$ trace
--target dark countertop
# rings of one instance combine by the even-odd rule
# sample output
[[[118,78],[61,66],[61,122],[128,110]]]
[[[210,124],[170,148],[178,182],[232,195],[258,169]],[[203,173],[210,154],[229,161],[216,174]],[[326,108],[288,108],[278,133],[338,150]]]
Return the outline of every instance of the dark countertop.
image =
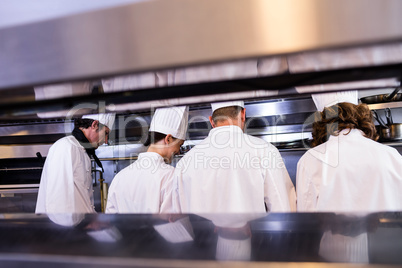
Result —
[[[346,263],[357,263],[377,266],[388,265],[402,266],[402,212],[387,212],[362,215],[323,213],[289,213],[255,214],[169,215],[123,214],[80,214],[70,215],[0,214],[0,231],[1,235],[0,254],[0,267],[55,267],[151,267],[214,267],[218,265],[258,267],[269,263],[275,266],[288,267],[296,262],[298,266],[309,265],[313,262],[319,266],[344,267]]]

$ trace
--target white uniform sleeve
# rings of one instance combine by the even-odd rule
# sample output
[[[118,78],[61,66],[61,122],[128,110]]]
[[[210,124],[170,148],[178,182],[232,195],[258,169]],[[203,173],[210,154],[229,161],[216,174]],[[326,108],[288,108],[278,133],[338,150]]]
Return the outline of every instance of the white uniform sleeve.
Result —
[[[269,166],[265,168],[264,188],[265,198],[264,198],[269,212],[296,212],[296,195],[294,186],[290,178],[285,165],[279,151],[273,146],[267,150],[270,161],[269,162]]]
[[[58,213],[75,212],[76,208],[74,194],[74,169],[72,160],[75,154],[75,150],[74,146],[63,146],[63,143],[58,143],[50,150],[46,160],[41,180],[44,179],[46,184],[45,195],[45,213]]]
[[[115,178],[114,178],[109,188],[107,202],[106,206],[105,213],[119,213],[116,200],[115,184],[116,184]]]
[[[302,156],[297,165],[297,173],[296,177],[297,191],[298,200],[297,201],[297,211],[303,212],[304,211],[315,211],[317,199],[318,197],[315,190],[313,185],[311,176],[306,167],[305,160]]]
[[[172,193],[171,191],[172,197],[171,196],[172,206],[172,212],[175,213],[182,213],[182,211],[180,201],[180,197],[179,190],[180,192],[179,186],[182,179],[182,171],[180,167],[180,160],[177,165],[173,174],[172,179]]]
[[[172,169],[171,172],[167,173],[165,177],[162,182],[162,186],[160,196],[161,203],[160,206],[160,213],[174,213],[173,206],[173,199],[172,201],[173,195],[173,181],[174,169]]]

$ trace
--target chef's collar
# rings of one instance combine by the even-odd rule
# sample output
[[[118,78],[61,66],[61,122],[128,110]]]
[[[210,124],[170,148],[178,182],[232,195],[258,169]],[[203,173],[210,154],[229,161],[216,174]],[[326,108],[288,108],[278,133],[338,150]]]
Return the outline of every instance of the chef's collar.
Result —
[[[82,146],[83,146],[86,151],[86,152],[91,159],[92,157],[97,164],[102,170],[103,173],[104,171],[103,166],[101,162],[95,153],[95,150],[89,141],[85,136],[83,132],[78,128],[74,128],[72,132],[72,134],[77,140],[80,144]]]
[[[352,136],[360,135],[364,136],[364,132],[359,129],[353,129],[347,128],[340,131],[339,131],[337,136],[331,135],[330,136],[328,140],[335,139],[339,137],[343,137],[351,135]]]
[[[138,155],[138,160],[147,158],[151,158],[156,160],[160,160],[164,162],[164,161],[163,157],[159,154],[155,152],[143,152]]]
[[[229,131],[241,133],[245,133],[243,131],[239,126],[235,125],[224,125],[226,126],[221,126],[214,128],[210,130],[209,135],[211,135],[217,132],[225,132]]]

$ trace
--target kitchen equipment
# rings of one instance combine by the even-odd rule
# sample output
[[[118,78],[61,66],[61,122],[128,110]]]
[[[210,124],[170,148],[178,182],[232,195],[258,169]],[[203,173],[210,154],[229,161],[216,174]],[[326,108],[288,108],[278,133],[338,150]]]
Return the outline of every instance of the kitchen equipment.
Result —
[[[389,130],[389,136],[386,137],[387,140],[391,140],[393,141],[398,140],[402,140],[402,124],[400,123],[393,123],[391,111],[388,107],[385,111]]]
[[[360,98],[361,102],[363,103],[370,104],[374,104],[387,102],[398,101],[402,101],[402,93],[398,93],[398,92],[401,88],[400,86],[396,88],[395,88],[391,94],[382,94],[376,95]]]
[[[278,149],[284,149],[303,148],[310,148],[311,146],[311,140],[306,138],[307,139],[302,139],[287,141],[275,142],[271,142],[271,144],[275,146]]]
[[[383,128],[387,129],[388,127],[381,118],[376,111],[377,110],[372,110],[372,112],[373,116],[380,125]]]
[[[392,117],[390,109],[385,109],[387,121],[387,125],[384,123],[375,110],[371,111],[373,112],[373,116],[377,121],[381,125],[377,127],[377,131],[380,137],[380,141],[395,141],[402,140],[402,124],[400,123],[393,123]]]
[[[400,123],[398,124],[393,124],[388,127],[389,128],[384,128],[380,127],[380,130],[378,127],[377,130],[379,133],[380,137],[380,141],[397,141],[402,140],[402,124]]]
[[[372,110],[372,112],[373,116],[380,125],[376,127],[377,132],[380,138],[378,139],[382,140],[386,139],[390,137],[390,130],[389,128],[384,122],[375,110]]]
[[[386,108],[385,111],[385,113],[387,121],[387,125],[390,126],[394,123],[393,122],[390,108]]]

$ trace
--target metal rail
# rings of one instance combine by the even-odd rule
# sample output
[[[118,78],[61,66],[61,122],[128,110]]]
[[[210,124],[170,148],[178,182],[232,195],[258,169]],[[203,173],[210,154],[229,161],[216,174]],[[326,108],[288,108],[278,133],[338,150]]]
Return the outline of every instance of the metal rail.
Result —
[[[39,188],[39,184],[11,184],[13,185],[9,184],[11,185],[0,185],[0,189],[10,189],[27,188]]]
[[[44,168],[40,167],[35,167],[19,168],[6,168],[8,167],[0,169],[0,171],[8,172],[9,171],[26,171],[37,170],[41,170]]]

